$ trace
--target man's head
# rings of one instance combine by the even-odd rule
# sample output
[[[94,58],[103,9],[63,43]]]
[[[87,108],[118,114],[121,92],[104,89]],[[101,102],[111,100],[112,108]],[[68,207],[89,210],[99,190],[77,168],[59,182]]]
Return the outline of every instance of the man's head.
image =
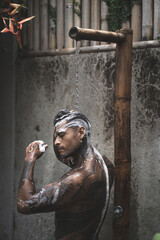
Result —
[[[82,114],[81,113],[68,110],[61,110],[56,116],[54,120],[54,125],[55,127],[53,139],[54,149],[58,159],[64,162],[64,158],[73,157],[74,154],[81,148],[82,144],[87,143],[87,142],[90,137],[90,130],[91,126],[89,120]]]

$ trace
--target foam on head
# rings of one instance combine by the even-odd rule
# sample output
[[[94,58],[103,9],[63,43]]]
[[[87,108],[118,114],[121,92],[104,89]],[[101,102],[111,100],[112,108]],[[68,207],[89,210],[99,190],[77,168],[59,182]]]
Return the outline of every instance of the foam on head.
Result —
[[[81,127],[83,126],[85,129],[87,138],[88,137],[90,137],[91,131],[91,125],[87,117],[84,115],[76,111],[65,109],[58,112],[58,113],[55,117],[54,121],[54,125],[56,128],[62,124],[64,122],[66,122],[63,127],[62,127],[64,131],[68,128]]]

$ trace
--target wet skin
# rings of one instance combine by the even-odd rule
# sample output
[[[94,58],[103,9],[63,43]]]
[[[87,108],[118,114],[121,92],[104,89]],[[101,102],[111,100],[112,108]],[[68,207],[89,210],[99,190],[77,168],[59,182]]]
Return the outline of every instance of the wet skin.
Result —
[[[33,177],[34,166],[37,159],[43,154],[39,150],[39,143],[33,143],[26,148],[26,153],[24,169],[22,175],[19,186],[18,203],[18,209],[20,213],[28,214],[55,211],[56,215],[55,226],[56,224],[55,239],[58,240],[69,240],[73,239],[82,240],[88,240],[97,239],[99,230],[103,219],[105,203],[107,203],[106,196],[108,199],[108,194],[106,186],[108,186],[108,178],[106,178],[106,172],[103,160],[101,156],[91,144],[85,136],[85,129],[82,127],[78,127],[74,129],[70,128],[64,128],[66,122],[56,128],[53,135],[54,148],[57,158],[64,163],[71,167],[71,170],[64,175],[59,180],[44,187],[41,191],[36,193]]]

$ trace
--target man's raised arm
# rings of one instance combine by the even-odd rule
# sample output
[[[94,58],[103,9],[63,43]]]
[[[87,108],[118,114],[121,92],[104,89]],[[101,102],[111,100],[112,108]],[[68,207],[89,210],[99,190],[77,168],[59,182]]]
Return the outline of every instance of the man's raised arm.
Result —
[[[34,166],[36,159],[40,157],[43,153],[39,151],[39,142],[34,142],[29,145],[26,149],[26,155],[24,168],[20,182],[19,186],[18,199],[17,204],[19,212],[25,214],[30,214],[37,213],[54,211],[65,208],[80,200],[84,197],[84,178],[87,179],[86,174],[82,171],[78,171],[71,170],[69,174],[64,175],[58,182],[51,183],[44,187],[41,191],[36,193],[33,177]],[[48,145],[42,145],[46,148]]]
[[[18,198],[17,207],[18,205],[18,211],[22,213],[28,213],[24,207],[25,201],[30,200],[31,197],[34,193],[35,195],[35,188],[34,181],[33,177],[34,167],[36,160],[42,156],[48,146],[47,144],[46,144],[42,141],[34,141],[36,142],[32,142],[26,149],[26,153],[24,167],[21,178],[19,183]]]

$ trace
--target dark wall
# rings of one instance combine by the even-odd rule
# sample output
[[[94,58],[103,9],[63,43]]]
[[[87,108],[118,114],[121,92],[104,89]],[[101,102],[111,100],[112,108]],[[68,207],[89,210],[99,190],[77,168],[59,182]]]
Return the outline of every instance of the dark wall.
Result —
[[[0,239],[9,240],[13,239],[13,233],[14,211],[14,178],[15,156],[14,154],[15,150],[15,63],[17,46],[15,40],[10,34],[1,34],[0,37],[0,106],[0,142],[0,196]]]

